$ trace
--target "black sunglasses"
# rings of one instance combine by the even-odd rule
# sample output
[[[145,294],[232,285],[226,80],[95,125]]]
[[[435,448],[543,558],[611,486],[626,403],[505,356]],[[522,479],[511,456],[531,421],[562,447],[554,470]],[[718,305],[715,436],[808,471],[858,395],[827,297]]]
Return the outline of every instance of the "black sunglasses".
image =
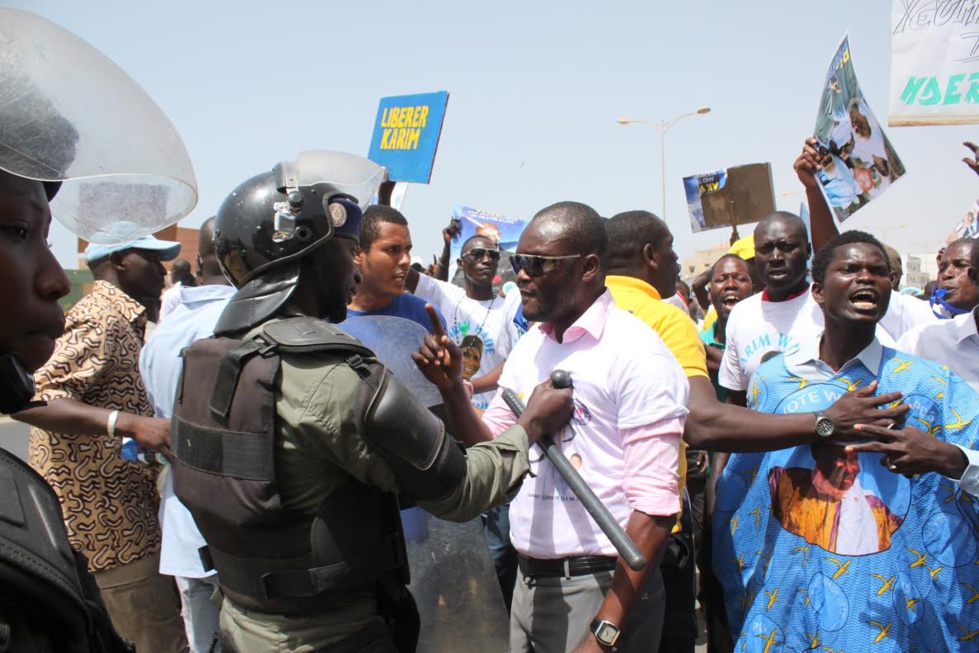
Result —
[[[580,258],[582,254],[567,255],[559,256],[531,255],[514,254],[509,257],[511,265],[515,274],[518,274],[522,270],[531,277],[539,277],[553,270],[557,265],[553,265],[545,270],[545,261],[553,261]]]
[[[474,248],[463,254],[463,258],[471,258],[476,260],[480,260],[487,257],[494,261],[500,260],[501,256],[499,249],[493,248]]]

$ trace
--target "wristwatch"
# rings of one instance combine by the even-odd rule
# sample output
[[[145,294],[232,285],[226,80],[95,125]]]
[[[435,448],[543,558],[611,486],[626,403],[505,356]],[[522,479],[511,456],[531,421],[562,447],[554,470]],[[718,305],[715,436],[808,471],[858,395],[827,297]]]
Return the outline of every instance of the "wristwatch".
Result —
[[[591,632],[596,638],[599,644],[605,647],[613,647],[617,641],[620,635],[620,630],[618,626],[612,622],[595,618],[591,624]]]
[[[819,410],[814,412],[815,419],[814,432],[821,438],[827,438],[833,435],[835,428],[833,421],[826,415],[825,411]]]

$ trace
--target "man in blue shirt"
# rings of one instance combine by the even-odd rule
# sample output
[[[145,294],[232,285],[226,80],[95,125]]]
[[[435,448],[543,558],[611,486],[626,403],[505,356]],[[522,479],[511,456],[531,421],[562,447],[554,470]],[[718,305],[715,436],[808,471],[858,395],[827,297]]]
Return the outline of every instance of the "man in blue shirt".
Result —
[[[816,411],[818,439],[811,443],[766,453],[733,454],[718,481],[714,530],[715,536],[714,567],[724,588],[732,631],[744,650],[858,650],[874,643],[873,651],[966,650],[979,622],[979,604],[967,588],[979,588],[979,502],[979,452],[975,451],[979,406],[975,392],[946,368],[881,345],[874,332],[890,301],[890,267],[882,245],[867,233],[851,231],[832,238],[814,257],[812,293],[824,316],[825,331],[789,354],[778,354],[761,364],[748,384],[749,405],[756,410],[780,414]],[[900,390],[910,410],[903,426],[892,423],[856,426],[868,439],[857,442],[834,438],[834,424],[820,411],[846,391],[876,382],[878,393]]]
[[[212,243],[214,217],[200,228],[197,259],[199,286],[183,285],[179,291],[179,302],[154,331],[141,352],[140,371],[156,416],[167,418],[171,416],[182,363],[179,353],[196,340],[211,337],[218,319],[235,290],[222,273]],[[185,629],[192,653],[209,651],[215,633],[219,628],[219,607],[211,598],[218,586],[214,571],[203,569],[198,549],[206,545],[190,513],[174,494],[171,474],[166,473],[162,490],[159,516],[162,532],[160,574],[174,576],[180,595]]]
[[[432,333],[431,321],[425,309],[426,302],[413,294],[405,293],[405,280],[410,269],[412,244],[407,220],[399,211],[388,206],[369,206],[365,212],[359,238],[360,248],[355,260],[361,278],[356,293],[347,310],[348,319],[363,316],[381,315],[401,317],[416,322]],[[443,327],[446,320],[439,314]]]

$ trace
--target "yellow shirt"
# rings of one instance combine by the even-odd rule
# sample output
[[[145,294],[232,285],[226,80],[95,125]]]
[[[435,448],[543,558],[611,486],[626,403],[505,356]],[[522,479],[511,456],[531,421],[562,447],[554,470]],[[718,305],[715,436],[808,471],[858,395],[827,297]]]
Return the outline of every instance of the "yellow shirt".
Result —
[[[688,315],[678,308],[661,300],[659,293],[650,285],[636,278],[614,275],[609,275],[606,279],[606,285],[612,294],[617,306],[630,312],[654,329],[676,358],[688,378],[699,376],[709,378],[706,361],[706,354],[695,324]]]
[[[713,306],[710,306],[705,316],[703,325],[701,327],[700,331],[707,331],[712,328],[717,320],[717,313]]]
[[[688,378],[701,376],[709,379],[704,347],[694,323],[687,314],[678,308],[661,300],[659,293],[649,284],[633,277],[610,275],[606,277],[606,285],[612,294],[617,306],[630,312],[654,329],[676,358]],[[681,440],[678,469],[679,489],[681,495],[685,486],[687,468],[686,455],[686,444]],[[678,532],[680,528],[679,516],[673,532]]]

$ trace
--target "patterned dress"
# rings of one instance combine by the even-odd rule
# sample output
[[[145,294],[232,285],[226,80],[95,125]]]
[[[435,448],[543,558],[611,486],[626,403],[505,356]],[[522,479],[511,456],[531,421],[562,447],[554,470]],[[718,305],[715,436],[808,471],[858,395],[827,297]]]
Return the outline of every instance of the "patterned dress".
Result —
[[[139,560],[160,549],[160,530],[157,518],[158,502],[154,472],[144,465],[124,460],[120,455],[121,439],[107,435],[77,436],[53,433],[32,427],[28,462],[45,478],[59,496],[71,544],[87,556],[91,570],[104,571]],[[37,398],[49,401],[69,398],[94,406],[145,416],[153,415],[138,367],[146,320],[144,307],[108,282],[97,281],[92,292],[77,303],[68,313],[65,334],[59,339],[55,353],[45,366],[36,373]]]
[[[723,586],[736,651],[767,653],[810,651],[855,652],[979,651],[979,503],[952,481],[934,472],[909,479],[886,470],[880,454],[846,453],[840,444],[818,443],[773,452],[732,455],[718,482],[713,565]],[[748,390],[749,407],[771,414],[800,413],[826,408],[845,392],[879,379],[878,394],[899,390],[912,408],[906,423],[948,442],[975,449],[979,424],[979,397],[966,383],[942,366],[884,347],[879,370],[870,371],[861,363],[851,364],[827,381],[811,382],[789,374],[781,354],[760,366]]]

